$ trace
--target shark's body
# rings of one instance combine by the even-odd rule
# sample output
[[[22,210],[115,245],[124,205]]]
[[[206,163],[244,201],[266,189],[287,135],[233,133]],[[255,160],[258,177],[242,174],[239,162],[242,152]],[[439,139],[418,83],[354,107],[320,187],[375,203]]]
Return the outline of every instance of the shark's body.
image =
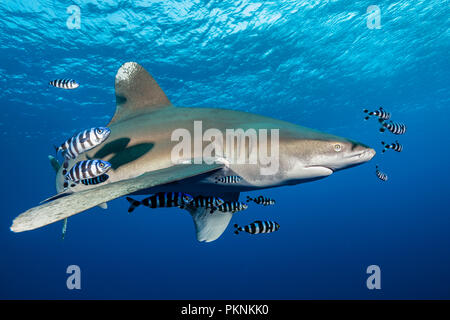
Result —
[[[250,113],[214,108],[182,108],[173,106],[151,76],[137,63],[126,63],[119,70],[116,76],[117,111],[108,126],[112,132],[105,143],[69,162],[69,168],[78,161],[86,159],[102,159],[110,162],[112,166],[108,180],[100,186],[88,186],[80,184],[69,189],[70,195],[29,210],[16,219],[11,229],[17,232],[33,229],[65,218],[94,206],[127,194],[147,194],[163,191],[180,191],[195,195],[199,194],[218,196],[226,200],[238,200],[240,192],[296,184],[324,178],[335,171],[354,166],[370,160],[375,154],[374,150],[362,144],[343,138],[323,133],[286,122]],[[213,164],[175,164],[172,152],[178,141],[172,141],[172,133],[178,129],[186,129],[194,137],[199,132],[194,132],[194,121],[201,121],[202,133],[209,129],[216,129],[226,137],[226,129],[279,130],[279,153],[277,169],[273,174],[262,174],[261,168],[263,164],[258,159],[257,163],[237,164],[217,161]],[[232,217],[232,213],[219,213],[211,215],[204,209],[190,209],[196,228],[198,241],[211,241],[217,239],[224,231]],[[243,178],[239,183],[229,184],[215,184],[215,176],[238,175]],[[259,140],[256,146],[245,145],[243,150],[246,155],[257,153],[261,146]],[[63,176],[59,167],[56,178],[56,187],[58,192],[63,192]],[[192,149],[192,158],[187,162],[193,162],[197,154]],[[203,149],[209,142],[203,142]],[[226,141],[222,148],[226,150]]]

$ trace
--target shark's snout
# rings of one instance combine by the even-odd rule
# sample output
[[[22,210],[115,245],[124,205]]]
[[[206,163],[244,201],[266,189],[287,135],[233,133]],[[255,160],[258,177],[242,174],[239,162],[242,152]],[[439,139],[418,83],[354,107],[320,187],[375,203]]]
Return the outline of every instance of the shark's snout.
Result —
[[[374,149],[362,144],[355,144],[351,150],[352,151],[347,151],[340,161],[337,161],[336,167],[332,169],[335,171],[340,170],[356,166],[357,165],[362,164],[369,161],[374,157],[376,153]]]
[[[352,152],[351,152],[343,158],[350,159],[360,160],[362,162],[366,162],[371,160],[375,155],[376,154],[375,150],[371,148],[364,145],[359,145],[351,151],[354,151]]]

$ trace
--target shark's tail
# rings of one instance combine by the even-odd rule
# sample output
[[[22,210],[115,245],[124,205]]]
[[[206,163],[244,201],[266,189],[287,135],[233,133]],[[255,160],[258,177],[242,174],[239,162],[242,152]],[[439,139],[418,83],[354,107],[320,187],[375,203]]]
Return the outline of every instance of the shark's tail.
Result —
[[[247,196],[247,202],[249,202],[253,200],[250,196]]]
[[[126,198],[130,204],[130,206],[128,210],[129,213],[133,212],[137,206],[141,205],[141,202],[137,200],[133,199],[129,197],[126,197]]]
[[[387,150],[386,145],[384,141],[381,141],[381,143],[384,147],[384,149],[382,150],[382,154],[383,153]]]
[[[237,229],[233,232],[236,234],[239,234],[240,228],[238,225],[239,224],[234,224],[234,227]]]

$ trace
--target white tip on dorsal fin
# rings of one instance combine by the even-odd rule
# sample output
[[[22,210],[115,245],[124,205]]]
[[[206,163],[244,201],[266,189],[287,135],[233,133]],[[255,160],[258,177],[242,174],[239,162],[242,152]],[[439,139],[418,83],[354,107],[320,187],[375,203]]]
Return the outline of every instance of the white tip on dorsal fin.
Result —
[[[135,62],[125,62],[119,69],[116,75],[115,80],[116,107],[116,111],[113,118],[110,123],[117,122],[132,117],[137,114],[149,112],[171,106],[170,102],[165,94],[150,74],[141,66]]]

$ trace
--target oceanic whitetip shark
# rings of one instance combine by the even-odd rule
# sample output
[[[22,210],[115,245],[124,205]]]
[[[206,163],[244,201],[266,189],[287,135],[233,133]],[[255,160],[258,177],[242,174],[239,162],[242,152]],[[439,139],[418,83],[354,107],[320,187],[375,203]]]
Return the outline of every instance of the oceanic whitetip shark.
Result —
[[[102,159],[111,163],[112,168],[108,173],[110,179],[99,185],[87,185],[79,184],[64,191],[62,168],[53,160],[52,166],[57,170],[56,189],[64,196],[30,209],[16,217],[11,227],[12,232],[20,232],[35,229],[66,218],[98,205],[105,207],[106,202],[130,194],[151,194],[163,191],[177,191],[195,195],[208,195],[220,197],[226,201],[238,200],[241,192],[297,184],[312,181],[326,177],[337,171],[367,162],[373,158],[375,151],[363,144],[344,138],[320,132],[290,123],[251,113],[224,109],[175,107],[149,73],[136,62],[127,62],[120,67],[115,77],[116,111],[108,126],[111,131],[109,138],[102,144],[70,161],[69,168],[79,161],[87,159]],[[261,163],[234,163],[221,160],[210,164],[203,162],[199,164],[188,161],[176,164],[171,158],[172,151],[179,141],[172,141],[172,133],[181,127],[194,134],[194,121],[202,121],[203,130],[214,128],[225,134],[225,129],[279,129],[278,158],[277,171],[272,174],[261,174]],[[193,216],[198,241],[214,241],[224,232],[232,217],[232,213],[217,212],[210,214],[209,209],[195,208],[187,211]],[[237,175],[243,178],[239,183],[227,184],[216,184],[214,178],[226,175]],[[255,149],[243,151],[248,154],[255,153]],[[250,143],[243,146],[250,149]],[[258,140],[257,148],[261,147]]]

